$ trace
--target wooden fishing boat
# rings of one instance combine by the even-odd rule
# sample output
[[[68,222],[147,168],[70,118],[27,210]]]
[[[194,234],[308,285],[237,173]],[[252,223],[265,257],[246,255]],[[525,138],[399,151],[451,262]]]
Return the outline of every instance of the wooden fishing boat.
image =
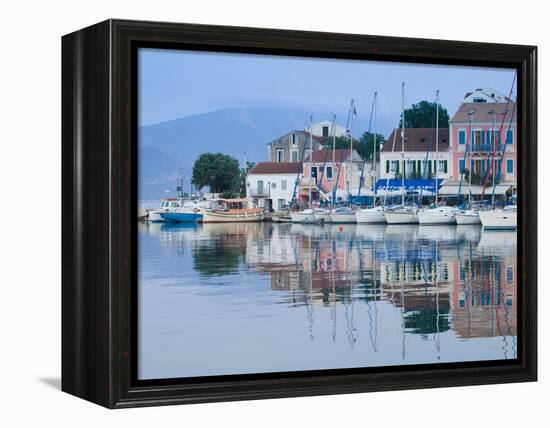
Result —
[[[262,208],[248,208],[248,200],[245,198],[240,198],[236,199],[220,199],[213,201],[211,208],[207,209],[203,212],[202,222],[204,223],[239,222],[255,222],[263,220],[264,212]]]

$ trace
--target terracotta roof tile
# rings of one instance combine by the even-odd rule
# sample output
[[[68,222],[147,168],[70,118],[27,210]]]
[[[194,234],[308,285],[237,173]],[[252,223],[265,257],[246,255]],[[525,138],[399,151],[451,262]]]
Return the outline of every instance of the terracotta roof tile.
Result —
[[[435,151],[436,147],[435,137],[436,133],[436,128],[410,128],[405,130],[405,139],[404,148],[406,152],[412,152]],[[391,152],[394,138],[394,133],[396,133],[395,144],[395,152],[401,152],[401,129],[394,129],[388,138],[386,142],[382,147],[382,152]],[[449,147],[449,128],[440,128],[438,133],[439,135],[438,151],[448,151]]]
[[[502,113],[507,112],[504,119],[506,125],[512,116],[512,112],[514,112],[512,120],[516,122],[516,109],[514,109],[514,103],[510,102],[511,103],[463,103],[453,117],[452,116],[451,122],[470,122],[470,117],[469,112],[474,110],[474,122],[492,122],[495,118],[497,124],[501,125],[504,114]],[[496,111],[496,115],[492,113],[492,111]]]
[[[300,163],[294,162],[260,162],[251,169],[249,173],[252,174],[283,174],[298,173],[300,170]]]

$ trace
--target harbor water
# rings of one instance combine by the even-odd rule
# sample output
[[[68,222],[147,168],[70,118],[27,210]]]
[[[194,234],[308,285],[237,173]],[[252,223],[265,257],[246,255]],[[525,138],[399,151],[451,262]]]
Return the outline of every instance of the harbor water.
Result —
[[[283,223],[213,224],[139,224],[138,231],[138,379],[151,379],[291,371],[513,359],[517,357],[517,259],[516,232],[482,231],[480,226],[359,225],[307,225]]]

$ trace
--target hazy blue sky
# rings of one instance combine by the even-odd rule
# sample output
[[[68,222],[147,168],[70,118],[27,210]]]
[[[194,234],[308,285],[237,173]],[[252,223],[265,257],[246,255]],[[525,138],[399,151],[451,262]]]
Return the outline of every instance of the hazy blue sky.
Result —
[[[359,119],[357,123],[367,123],[374,91],[378,91],[380,132],[387,134],[399,119],[401,105],[400,90],[402,80],[406,83],[405,102],[407,106],[424,99],[433,101],[436,89],[440,90],[440,103],[448,109],[450,116],[455,112],[465,93],[476,88],[491,87],[508,96],[514,74],[514,70],[457,66],[426,65],[348,60],[342,60],[239,54],[209,53],[176,50],[140,49],[139,56],[139,118],[140,126],[158,123],[181,117],[232,107],[265,107],[317,112],[336,112],[338,123],[345,124],[350,99],[355,98]]]

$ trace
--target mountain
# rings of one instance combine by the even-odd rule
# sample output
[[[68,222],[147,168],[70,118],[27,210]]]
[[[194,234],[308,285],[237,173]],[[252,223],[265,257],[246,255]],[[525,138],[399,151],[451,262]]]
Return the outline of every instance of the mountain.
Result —
[[[245,151],[247,161],[261,162],[267,160],[267,143],[293,130],[306,129],[311,113],[315,122],[331,118],[331,113],[320,111],[315,112],[264,108],[228,108],[206,113],[189,116],[157,124],[141,127],[139,131],[139,144],[140,180],[139,199],[159,199],[165,195],[176,196],[177,176],[183,177],[185,190],[189,192],[193,164],[200,154],[207,152],[220,152],[233,156],[242,163]],[[355,118],[354,135],[361,135],[364,130],[368,129],[368,111]],[[340,114],[338,122],[344,125],[346,114]]]
[[[199,155],[206,152],[220,152],[233,156],[242,162],[245,151],[247,160],[257,162],[267,160],[267,143],[293,130],[307,128],[310,112],[261,108],[230,108],[181,118],[153,125],[146,126],[139,128],[139,160],[140,182],[139,199],[159,199],[170,189],[170,195],[176,195],[177,176],[182,175],[188,188],[191,177],[193,164]],[[318,113],[313,115],[315,120],[322,120],[329,117],[329,114]]]

